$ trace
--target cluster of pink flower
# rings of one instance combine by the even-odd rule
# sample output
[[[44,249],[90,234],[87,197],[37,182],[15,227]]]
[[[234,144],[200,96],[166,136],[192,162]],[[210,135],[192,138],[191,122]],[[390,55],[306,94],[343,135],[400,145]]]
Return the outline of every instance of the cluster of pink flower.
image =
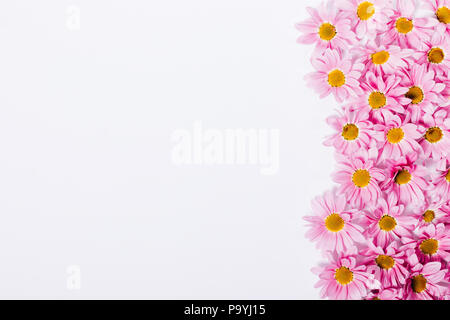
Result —
[[[306,76],[308,83],[322,97],[332,94],[343,110],[327,120],[335,132],[324,144],[335,148],[338,167],[332,178],[339,186],[312,201],[313,215],[305,217],[309,227],[307,237],[314,242],[328,260],[326,264],[311,270],[320,277],[317,287],[321,287],[321,296],[333,299],[450,299],[450,153],[450,82],[449,77],[450,55],[450,0],[392,0],[339,0],[322,4],[318,9],[307,8],[311,18],[296,25],[302,33],[297,42],[316,45],[311,62],[316,71]]]

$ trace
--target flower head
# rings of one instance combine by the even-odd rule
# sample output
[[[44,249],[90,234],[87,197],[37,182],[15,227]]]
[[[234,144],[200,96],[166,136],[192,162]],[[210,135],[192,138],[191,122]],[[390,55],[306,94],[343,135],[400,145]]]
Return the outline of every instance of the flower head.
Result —
[[[361,90],[359,84],[359,79],[364,65],[357,63],[353,64],[351,59],[342,57],[338,50],[325,49],[324,55],[311,60],[314,67],[317,71],[309,74],[305,77],[311,87],[317,91],[321,99],[332,93],[338,102],[342,102],[352,95],[357,95]]]

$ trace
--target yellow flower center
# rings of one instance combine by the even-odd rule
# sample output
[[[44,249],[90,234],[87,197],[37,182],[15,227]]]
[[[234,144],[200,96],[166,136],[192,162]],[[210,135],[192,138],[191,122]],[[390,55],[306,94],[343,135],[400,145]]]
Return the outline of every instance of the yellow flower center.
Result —
[[[396,28],[399,33],[406,34],[412,31],[413,27],[413,24],[411,20],[403,17],[401,18],[399,18],[396,22]]]
[[[432,48],[428,53],[428,60],[430,63],[439,64],[444,60],[445,56],[444,51],[440,48],[435,47],[437,48]]]
[[[449,170],[446,175],[446,179],[449,183],[450,181],[450,170]]]
[[[423,254],[431,255],[435,254],[438,250],[439,246],[439,242],[437,240],[433,239],[428,239],[423,241],[422,241],[419,247]]]
[[[328,82],[330,86],[335,87],[340,87],[344,85],[345,83],[345,77],[344,73],[340,70],[339,69],[335,69],[328,74]]]
[[[395,177],[395,181],[397,184],[402,185],[409,183],[412,177],[408,170],[400,170]]]
[[[381,51],[371,55],[372,62],[377,65],[381,65],[385,63],[389,60],[390,56],[389,52],[385,51]]]
[[[342,137],[346,140],[350,140],[348,141],[355,140],[359,135],[359,131],[358,127],[354,124],[348,124],[344,126],[342,132]]]
[[[352,177],[352,180],[356,187],[363,188],[369,185],[371,177],[368,171],[363,169],[360,169],[355,171]]]
[[[416,86],[414,86],[409,89],[409,91],[404,96],[412,100],[411,104],[418,104],[423,101],[424,97],[424,94],[422,89]]]
[[[404,131],[400,128],[391,128],[387,133],[386,137],[389,143],[390,142],[392,144],[396,144],[400,142],[404,137]]]
[[[426,223],[430,223],[434,220],[435,216],[435,212],[432,210],[427,210],[423,215],[423,219]]]
[[[352,282],[353,280],[353,273],[349,268],[345,267],[341,267],[335,270],[335,278],[338,283],[344,286]]]
[[[358,6],[357,10],[357,14],[360,20],[367,20],[371,18],[374,14],[375,12],[375,8],[372,3],[365,1],[367,2],[363,2]]]
[[[433,127],[428,129],[425,135],[425,139],[429,142],[431,143],[435,143],[439,142],[442,138],[443,137],[443,133],[441,129],[438,127]]]
[[[450,9],[446,7],[442,7],[437,10],[436,15],[438,19],[441,23],[447,24],[450,23]]]
[[[374,109],[378,109],[386,105],[386,98],[384,94],[380,92],[375,91],[371,93],[368,99],[369,105]]]
[[[379,221],[379,228],[384,231],[388,232],[394,230],[397,224],[395,218],[392,217],[388,215],[384,215]]]
[[[386,270],[390,269],[395,265],[395,261],[391,256],[383,255],[379,255],[375,260],[377,265],[381,268]]]
[[[419,293],[425,290],[426,288],[427,281],[425,277],[424,276],[420,274],[421,275],[414,276],[412,279],[411,285],[413,290],[415,293]]]
[[[332,232],[337,232],[343,229],[345,224],[344,220],[342,218],[339,214],[335,213],[331,214],[325,219],[325,225],[328,230]]]
[[[335,26],[329,23],[324,23],[320,26],[319,31],[319,35],[322,40],[329,41],[333,39],[336,35],[337,34]]]

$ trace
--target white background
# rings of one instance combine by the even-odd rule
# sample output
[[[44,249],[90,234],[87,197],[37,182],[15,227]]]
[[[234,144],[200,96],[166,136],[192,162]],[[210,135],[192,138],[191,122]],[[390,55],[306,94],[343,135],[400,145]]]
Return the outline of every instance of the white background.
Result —
[[[332,98],[321,100],[306,86],[303,76],[312,70],[308,58],[313,49],[296,44],[294,23],[308,17],[305,8],[320,1],[284,0],[16,0],[0,2],[0,298],[282,299],[317,299],[319,291],[312,287],[318,278],[309,271],[320,258],[313,245],[304,238],[305,228],[301,216],[310,213],[310,199],[332,186],[330,175],[334,166],[332,151],[322,145],[323,138],[331,132],[324,120],[337,107]],[[272,176],[261,175],[258,166],[175,166],[171,159],[171,134],[178,129],[191,129],[197,119],[207,128],[271,128],[280,130],[280,171]],[[66,27],[67,9],[72,4],[81,10],[81,30],[71,30]],[[69,290],[67,286],[67,266],[79,266],[81,273],[81,290]]]

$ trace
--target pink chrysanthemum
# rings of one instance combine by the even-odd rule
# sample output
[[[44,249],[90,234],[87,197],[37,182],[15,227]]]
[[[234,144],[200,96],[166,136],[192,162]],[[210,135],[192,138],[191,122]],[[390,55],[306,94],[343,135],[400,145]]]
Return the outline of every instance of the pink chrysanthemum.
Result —
[[[447,157],[448,153],[450,149],[450,120],[447,116],[447,112],[441,108],[432,115],[427,114],[423,116],[422,120],[424,124],[426,130],[424,135],[420,142],[424,152],[424,156],[427,158],[431,158],[434,160],[440,160]]]
[[[426,65],[430,69],[434,71],[438,75],[447,75],[450,65],[450,46],[448,37],[444,38],[436,37],[438,38],[433,37],[430,41],[424,41],[424,48],[413,53],[417,64]]]
[[[354,50],[359,62],[365,65],[366,70],[372,72],[377,75],[393,74],[398,72],[398,70],[405,69],[409,66],[409,61],[412,57],[414,51],[407,49],[401,49],[399,46],[379,44],[373,41],[362,47],[356,47]]]
[[[444,169],[439,169],[439,167],[436,171],[437,173],[433,180],[432,179],[433,190],[435,190],[435,194],[439,196],[442,200],[442,201],[446,201],[450,200],[450,161],[446,160],[446,165]]]
[[[431,16],[436,22],[437,31],[436,33],[443,36],[450,34],[450,0],[424,0],[426,9],[427,8],[432,11]]]
[[[432,33],[429,27],[430,23],[431,23],[429,18],[415,18],[415,8],[414,3],[410,0],[399,0],[391,3],[394,5],[392,16],[389,11],[387,13],[389,21],[383,31],[378,34],[386,43],[390,44],[394,43],[399,45],[402,48],[413,48],[420,49],[422,46],[423,39],[428,39]]]
[[[400,287],[393,287],[389,288],[385,288],[380,290],[372,290],[369,294],[365,299],[366,300],[403,300],[404,292],[403,294],[403,289]]]
[[[400,97],[400,102],[406,107],[406,111],[410,113],[412,122],[417,123],[425,113],[432,114],[436,110],[437,105],[444,102],[442,94],[441,94],[445,87],[444,83],[435,83],[435,72],[431,70],[427,71],[427,65],[413,65],[409,71],[405,73],[406,76],[401,84],[402,89],[404,96]]]
[[[450,262],[450,235],[446,231],[446,226],[442,223],[436,225],[430,224],[420,229],[419,230],[418,240],[412,239],[405,237],[401,240],[406,244],[402,248],[411,248],[416,250],[416,252],[422,261],[437,261],[442,260],[446,262]]]
[[[381,190],[378,184],[386,178],[382,170],[376,167],[376,161],[374,158],[370,158],[369,153],[362,149],[360,152],[349,157],[343,157],[339,160],[338,169],[333,175],[333,180],[340,185],[339,191],[346,195],[347,199],[358,208],[375,203],[381,196]]]
[[[352,63],[351,59],[343,58],[337,50],[326,49],[323,56],[311,60],[311,62],[317,71],[306,75],[305,78],[311,87],[315,89],[322,99],[332,93],[338,102],[342,102],[350,96],[359,94],[361,91],[359,84],[359,79],[364,65],[357,63]]]
[[[420,264],[417,256],[413,254],[409,257],[408,262],[411,267],[411,273],[406,283],[405,290],[405,298],[411,300],[432,300],[440,296],[446,292],[445,275],[445,271],[441,269],[442,267],[440,262],[429,262],[424,265]]]
[[[366,272],[366,265],[357,265],[355,256],[345,256],[341,257],[334,255],[329,255],[330,262],[327,266],[314,268],[311,270],[321,278],[314,287],[321,287],[321,294],[322,298],[326,298],[339,300],[350,299],[359,300],[366,296],[369,289],[375,289],[377,284],[372,275]]]
[[[377,77],[372,72],[368,72],[364,81],[361,85],[363,92],[359,97],[356,102],[352,104],[359,110],[370,114],[373,118],[379,122],[385,122],[387,117],[389,117],[397,113],[403,114],[405,111],[404,107],[399,103],[399,99],[403,92],[397,88],[402,78],[392,75],[387,76],[385,81],[381,75]]]
[[[428,198],[427,198],[424,205],[416,210],[413,215],[417,220],[417,224],[418,228],[424,227],[430,224],[435,224],[441,223],[445,221],[443,218],[447,216],[447,213],[445,207],[445,200],[439,199],[432,201]]]
[[[403,120],[398,115],[386,115],[386,125],[379,124],[375,125],[374,129],[381,133],[383,138],[383,142],[380,146],[380,160],[393,159],[405,156],[415,151],[421,150],[421,147],[417,141],[423,136],[417,125],[410,123],[408,117]]]
[[[355,36],[351,29],[351,21],[349,20],[344,12],[336,10],[333,5],[322,3],[318,9],[308,7],[307,10],[312,17],[303,22],[296,24],[296,28],[304,34],[299,37],[297,41],[304,44],[316,44],[317,51],[322,51],[328,48],[331,49],[341,50],[347,47],[355,41]]]
[[[347,200],[344,195],[336,195],[336,192],[326,192],[323,197],[317,197],[312,202],[312,208],[315,216],[307,216],[303,218],[309,223],[310,228],[305,236],[316,243],[317,248],[327,251],[346,252],[356,252],[355,242],[365,242],[362,233],[362,228],[352,223],[352,216],[355,211],[348,208],[347,204]]]
[[[341,0],[339,7],[350,19],[352,21],[352,25],[358,38],[361,39],[367,36],[375,36],[379,25],[387,23],[386,15],[381,13],[388,10],[385,6],[385,0],[371,0],[370,2],[365,0]]]
[[[385,249],[380,246],[375,246],[369,241],[368,248],[362,254],[368,257],[365,263],[367,266],[367,272],[375,275],[375,279],[378,279],[383,287],[387,288],[392,287],[397,287],[405,284],[409,272],[403,265],[405,261],[405,251],[399,250],[396,242],[391,242]]]
[[[376,143],[373,136],[373,125],[369,120],[369,116],[367,113],[360,111],[350,111],[347,109],[342,113],[332,116],[327,119],[327,123],[337,132],[327,138],[323,143],[327,146],[334,146],[335,149],[344,154],[351,154],[363,148],[368,148]]]
[[[373,239],[373,243],[377,246],[383,247],[393,241],[409,235],[415,224],[414,218],[408,215],[404,214],[404,206],[397,203],[394,195],[390,194],[387,199],[380,198],[375,209],[369,210],[366,213],[366,219],[361,223],[365,228],[365,235]]]
[[[424,167],[415,162],[418,156],[414,154],[412,158],[408,156],[400,158],[397,160],[386,160],[387,168],[387,179],[382,183],[382,188],[386,193],[390,194],[392,193],[399,202],[403,204],[417,204],[424,201],[424,191],[427,189],[428,185],[426,177],[428,173]]]

